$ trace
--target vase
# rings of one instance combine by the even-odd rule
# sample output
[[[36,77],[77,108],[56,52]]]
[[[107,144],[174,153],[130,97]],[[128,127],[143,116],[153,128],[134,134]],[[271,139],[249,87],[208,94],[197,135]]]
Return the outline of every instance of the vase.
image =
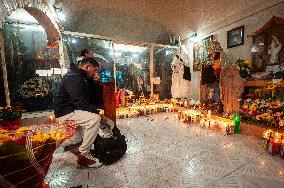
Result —
[[[52,161],[52,155],[56,148],[56,143],[46,141],[46,142],[40,145],[32,145],[32,147],[28,148],[24,145],[20,145],[12,142],[6,143],[0,146],[2,150],[0,153],[1,157],[0,160],[1,168],[0,175],[4,178],[4,182],[7,182],[12,185],[15,185],[10,187],[27,187],[42,188],[42,186],[45,176],[47,173]],[[28,150],[34,155],[27,155]],[[34,165],[37,164],[37,166]]]

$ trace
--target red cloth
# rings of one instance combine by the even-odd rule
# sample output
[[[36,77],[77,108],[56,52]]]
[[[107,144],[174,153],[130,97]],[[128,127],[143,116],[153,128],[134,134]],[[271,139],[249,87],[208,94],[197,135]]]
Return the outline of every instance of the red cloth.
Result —
[[[119,91],[115,93],[116,107],[117,108],[119,108],[120,100],[119,101],[120,97],[120,92]]]

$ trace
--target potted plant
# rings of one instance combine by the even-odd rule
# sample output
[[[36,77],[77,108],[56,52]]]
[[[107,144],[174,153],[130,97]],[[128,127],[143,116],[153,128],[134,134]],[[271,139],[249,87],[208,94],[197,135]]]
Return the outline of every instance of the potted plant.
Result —
[[[19,128],[20,118],[21,120],[22,115],[21,110],[12,108],[10,107],[5,107],[1,109],[0,110],[0,125],[4,127],[4,128],[11,129],[15,129]]]

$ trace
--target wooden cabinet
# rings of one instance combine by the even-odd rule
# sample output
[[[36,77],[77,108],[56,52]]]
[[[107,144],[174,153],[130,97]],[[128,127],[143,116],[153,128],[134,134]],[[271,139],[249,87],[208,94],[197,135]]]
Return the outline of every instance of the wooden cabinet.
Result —
[[[105,116],[111,119],[115,124],[116,126],[116,113],[115,96],[115,87],[113,82],[108,82],[110,83],[104,83],[103,86],[103,94],[104,108],[104,112]]]

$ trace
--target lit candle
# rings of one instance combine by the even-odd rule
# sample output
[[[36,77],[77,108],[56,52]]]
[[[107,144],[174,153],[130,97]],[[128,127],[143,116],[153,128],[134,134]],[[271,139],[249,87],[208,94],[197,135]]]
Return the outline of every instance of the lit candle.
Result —
[[[210,129],[214,129],[215,127],[216,121],[212,120],[210,123]]]
[[[208,110],[207,118],[209,118],[210,120],[211,116],[211,110]]]
[[[203,127],[205,126],[205,121],[206,120],[202,119],[200,121],[200,126]]]
[[[184,107],[186,107],[187,109],[188,104],[186,100],[184,103]]]
[[[240,130],[240,116],[236,115],[233,117],[234,125],[234,134],[239,134]]]
[[[55,115],[49,115],[49,117],[48,117],[50,122],[54,122],[55,120]]]
[[[225,135],[227,135],[226,128],[228,125],[228,124],[229,123],[225,122],[223,123],[222,124],[222,133]]]
[[[210,121],[206,121],[205,124],[205,128],[209,129],[210,127]]]
[[[147,115],[146,107],[144,105],[143,111],[144,115]]]

